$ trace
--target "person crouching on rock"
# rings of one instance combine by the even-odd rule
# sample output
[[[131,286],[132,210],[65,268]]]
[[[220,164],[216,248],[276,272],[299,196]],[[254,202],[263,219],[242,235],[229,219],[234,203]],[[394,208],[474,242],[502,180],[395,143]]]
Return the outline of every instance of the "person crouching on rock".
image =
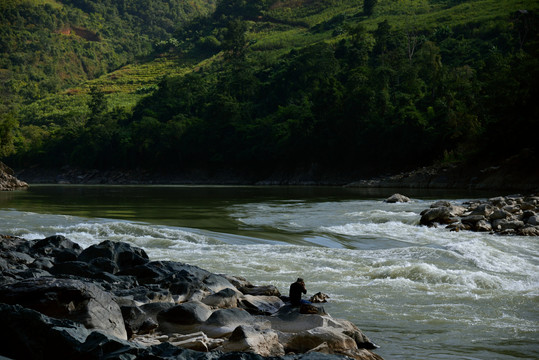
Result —
[[[302,278],[298,278],[295,282],[290,285],[289,298],[292,306],[299,306],[303,304],[311,304],[309,301],[301,299],[302,295],[307,293],[304,280]]]

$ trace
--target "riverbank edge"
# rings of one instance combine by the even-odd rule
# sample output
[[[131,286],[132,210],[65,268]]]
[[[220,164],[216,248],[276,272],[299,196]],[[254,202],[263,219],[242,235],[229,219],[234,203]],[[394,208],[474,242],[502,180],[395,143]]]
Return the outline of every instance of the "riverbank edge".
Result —
[[[539,167],[535,166],[536,158],[534,151],[523,151],[518,154],[496,162],[478,162],[474,161],[445,163],[439,163],[396,174],[388,174],[376,177],[361,178],[353,168],[348,174],[341,172],[320,172],[314,167],[307,169],[297,169],[293,171],[276,171],[265,177],[251,173],[224,169],[216,170],[198,169],[180,172],[159,172],[143,169],[115,169],[109,170],[83,169],[66,166],[61,168],[50,168],[36,167],[21,169],[14,176],[30,184],[146,185],[229,185],[292,186],[341,186],[353,188],[390,188],[480,190],[515,191],[528,193],[539,192]]]

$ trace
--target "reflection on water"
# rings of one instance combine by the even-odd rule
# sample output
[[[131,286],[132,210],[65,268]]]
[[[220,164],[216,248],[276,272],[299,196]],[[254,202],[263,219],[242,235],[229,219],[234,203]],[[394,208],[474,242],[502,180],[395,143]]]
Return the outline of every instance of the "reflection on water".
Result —
[[[330,295],[330,302],[324,305],[331,315],[352,320],[375,342],[383,347],[376,352],[388,359],[532,359],[539,358],[537,347],[539,284],[539,243],[530,238],[495,236],[482,233],[450,232],[442,228],[418,227],[419,212],[438,199],[467,199],[495,195],[489,194],[381,189],[375,190],[311,187],[121,187],[99,186],[36,186],[25,192],[0,193],[0,232],[31,238],[39,238],[60,233],[86,247],[106,239],[129,242],[146,249],[152,259],[169,259],[194,264],[215,272],[245,276],[254,283],[275,285],[282,291],[299,276],[305,277],[310,295],[320,290]],[[386,204],[382,200],[398,191],[412,198],[412,202],[404,204]]]

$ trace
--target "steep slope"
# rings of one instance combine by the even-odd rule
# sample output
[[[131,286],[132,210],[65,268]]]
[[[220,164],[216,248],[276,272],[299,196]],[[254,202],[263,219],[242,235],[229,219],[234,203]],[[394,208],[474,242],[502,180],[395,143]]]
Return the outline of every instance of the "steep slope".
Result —
[[[438,159],[447,162],[484,154],[494,157],[511,156],[495,145],[502,141],[509,150],[523,143],[535,151],[532,136],[537,125],[534,119],[537,109],[532,100],[537,94],[537,12],[539,4],[532,1],[380,1],[367,13],[362,2],[347,0],[316,1],[255,1],[223,0],[218,3],[213,13],[182,23],[153,47],[155,59],[142,63],[133,63],[25,106],[17,113],[21,126],[13,161],[22,166],[33,164],[59,167],[67,164],[87,168],[146,168],[180,173],[187,170],[230,171],[255,179],[287,177],[301,174],[316,181],[325,178],[350,178],[406,170]]]

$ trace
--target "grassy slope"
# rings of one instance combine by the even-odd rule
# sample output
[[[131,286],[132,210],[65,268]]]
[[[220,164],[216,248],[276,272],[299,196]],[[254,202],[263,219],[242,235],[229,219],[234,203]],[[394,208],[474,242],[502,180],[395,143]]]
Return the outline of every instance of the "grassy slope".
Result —
[[[275,7],[267,11],[259,21],[252,22],[248,38],[253,41],[252,50],[264,53],[267,58],[275,59],[291,50],[321,41],[337,41],[345,36],[345,26],[361,23],[369,30],[374,30],[379,22],[386,20],[395,28],[404,30],[411,29],[415,31],[430,30],[444,26],[460,26],[472,23],[487,22],[494,19],[507,18],[510,13],[520,9],[539,10],[539,2],[532,0],[485,0],[467,1],[454,6],[446,5],[452,1],[445,2],[422,0],[380,0],[372,17],[363,16],[361,1],[343,0],[331,1],[282,1],[284,5]],[[93,80],[84,82],[77,86],[45,99],[39,101],[29,106],[29,114],[39,114],[42,118],[86,111],[86,103],[90,86],[97,86],[105,92],[111,105],[131,109],[136,102],[155,86],[163,76],[182,75],[213,61],[216,57],[206,59],[201,58],[169,56],[165,55],[149,61],[125,66],[120,69]],[[52,3],[60,6],[52,0],[32,0],[36,2]],[[285,6],[291,3],[295,6]]]

